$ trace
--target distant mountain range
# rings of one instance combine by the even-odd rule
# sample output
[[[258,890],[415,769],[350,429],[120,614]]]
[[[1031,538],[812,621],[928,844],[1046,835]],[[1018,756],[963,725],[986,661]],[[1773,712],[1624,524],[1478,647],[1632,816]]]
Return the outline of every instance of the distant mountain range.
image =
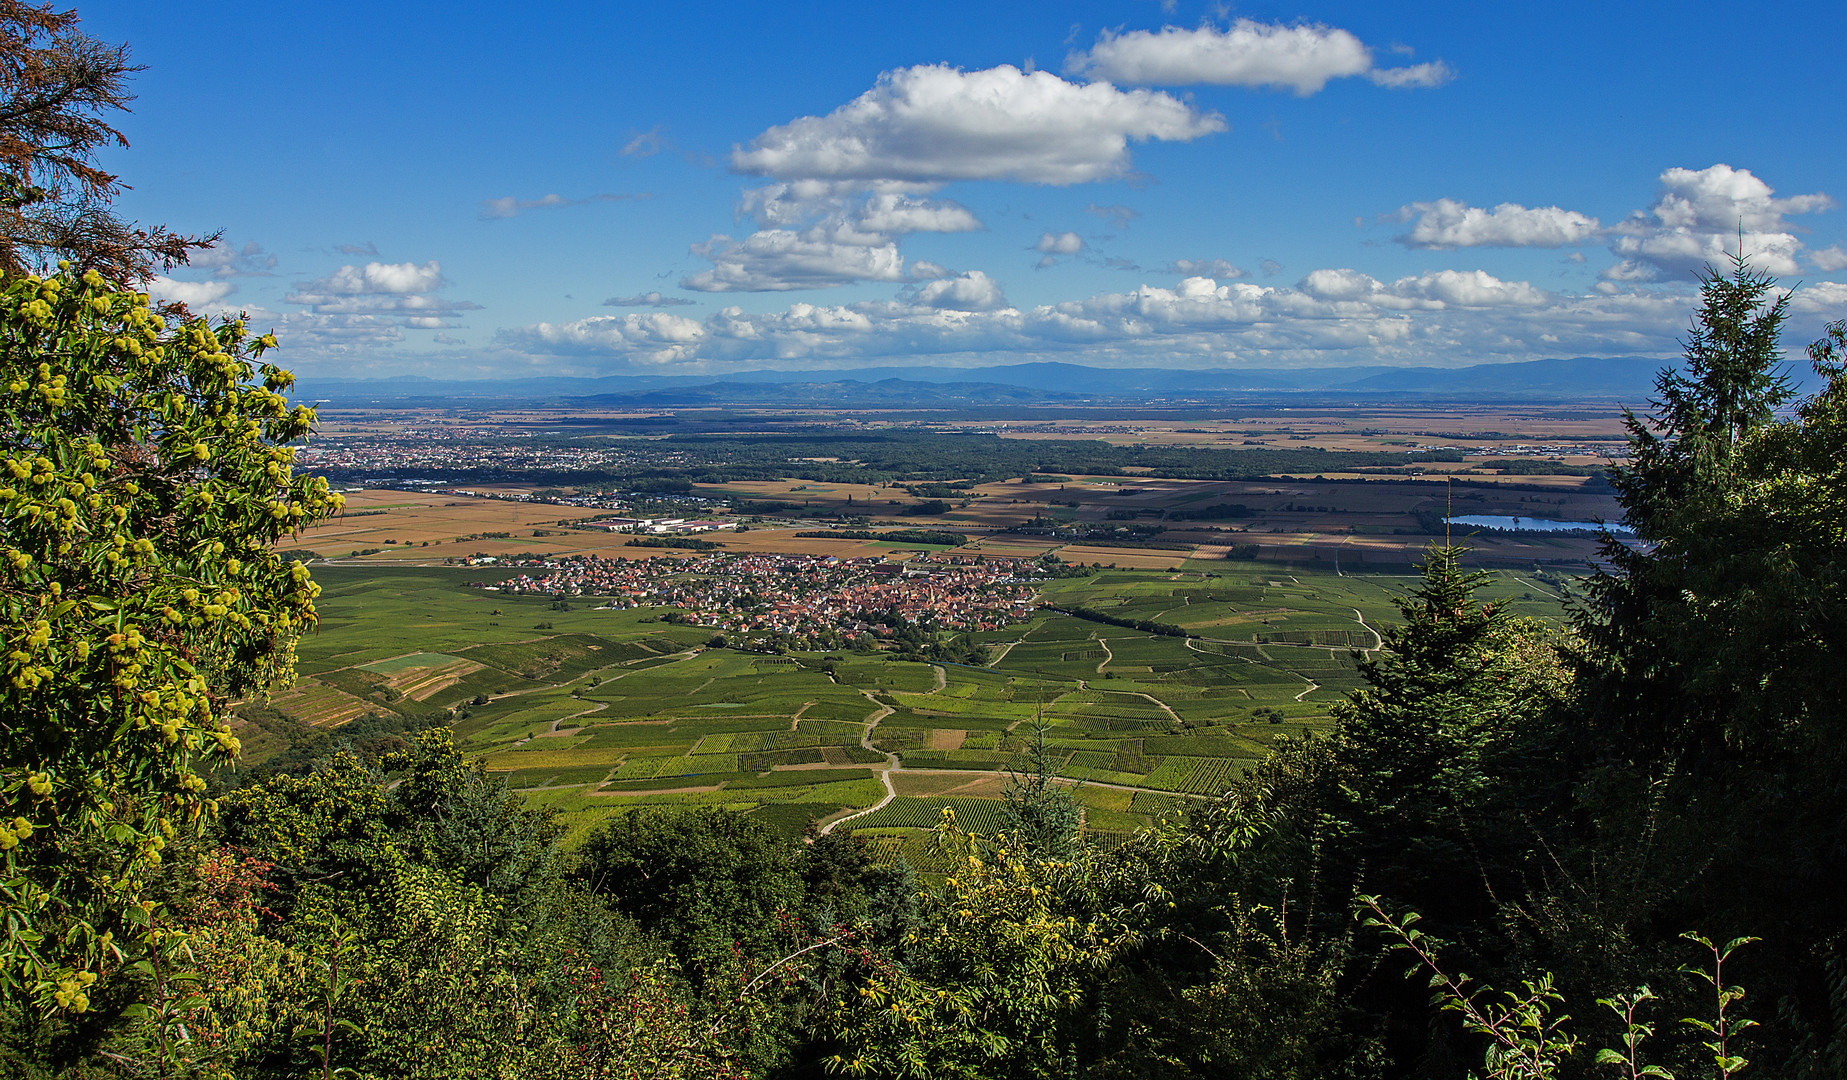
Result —
[[[763,370],[705,376],[618,375],[593,378],[548,377],[511,380],[447,381],[416,377],[376,379],[302,378],[295,390],[299,400],[323,399],[335,407],[438,405],[462,406],[545,405],[590,407],[833,406],[885,408],[923,408],[978,405],[1155,403],[1178,406],[1226,401],[1313,400],[1429,400],[1436,401],[1605,400],[1646,407],[1663,360],[1637,357],[1578,357],[1448,368],[1366,367],[1240,370],[1116,369],[1048,362],[972,368],[892,367],[820,371]]]

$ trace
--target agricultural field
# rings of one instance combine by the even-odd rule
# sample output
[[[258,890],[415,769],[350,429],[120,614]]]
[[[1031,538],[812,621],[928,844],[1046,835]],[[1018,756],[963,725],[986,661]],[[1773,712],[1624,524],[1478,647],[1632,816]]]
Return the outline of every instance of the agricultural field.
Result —
[[[568,415],[545,408],[460,414],[397,410],[326,413],[315,462],[349,498],[345,514],[306,529],[291,545],[327,561],[437,565],[464,559],[633,554],[630,536],[586,523],[611,516],[713,518],[746,526],[684,537],[727,550],[860,558],[902,555],[916,546],[864,536],[891,529],[958,532],[964,554],[1032,558],[1050,550],[1066,561],[1157,572],[1245,558],[1315,571],[1393,573],[1408,567],[1450,514],[1578,522],[1614,519],[1618,508],[1602,470],[1625,453],[1619,412],[1607,405],[1549,405],[1516,411],[1459,405],[1367,407],[1252,407],[1236,416],[1220,410],[1149,410],[1126,419],[1116,411],[1021,406],[1018,416],[772,410],[731,415]],[[1595,538],[1578,532],[1461,530],[1486,564],[1508,568],[1543,565],[1574,574],[1598,556]]]
[[[317,566],[323,624],[300,644],[300,680],[268,703],[290,717],[333,733],[366,717],[452,727],[461,746],[533,802],[557,811],[573,839],[607,817],[652,804],[710,804],[760,816],[782,830],[841,827],[862,830],[882,847],[927,863],[927,830],[948,806],[966,828],[995,828],[1008,774],[1036,741],[1076,789],[1090,833],[1126,833],[1193,800],[1218,796],[1281,740],[1325,729],[1333,703],[1360,684],[1356,660],[1379,646],[1378,631],[1397,616],[1391,602],[1415,581],[1404,574],[1305,572],[1299,567],[1219,559],[1200,568],[1116,569],[1040,583],[1040,609],[1029,621],[976,636],[988,648],[986,666],[903,661],[876,650],[767,654],[708,647],[709,629],[667,622],[668,608],[605,609],[590,597],[565,601],[475,590],[481,568],[409,566]],[[1524,615],[1554,620],[1563,614],[1556,590],[1530,574],[1501,573],[1488,592]],[[1132,628],[1119,623],[1176,627],[1191,637]]]

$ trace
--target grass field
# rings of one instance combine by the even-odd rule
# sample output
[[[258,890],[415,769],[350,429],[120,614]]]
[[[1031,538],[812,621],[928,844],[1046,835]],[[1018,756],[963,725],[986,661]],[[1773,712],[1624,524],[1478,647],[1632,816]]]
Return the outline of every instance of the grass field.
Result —
[[[1397,615],[1391,601],[1415,583],[1408,574],[1337,573],[1253,561],[1133,568],[1118,560],[1118,569],[1044,583],[1040,598],[1058,607],[1179,625],[1194,637],[1163,636],[1051,611],[983,638],[991,645],[987,667],[903,662],[878,653],[796,653],[776,658],[702,646],[710,631],[660,621],[661,609],[614,611],[467,588],[491,570],[383,565],[317,566],[322,627],[299,644],[301,680],[271,699],[276,709],[329,730],[368,714],[450,725],[464,748],[538,804],[555,808],[573,839],[612,814],[659,804],[719,805],[760,816],[779,830],[796,831],[880,802],[887,768],[899,798],[850,824],[893,851],[924,859],[923,832],[950,806],[966,828],[996,828],[1008,768],[1019,765],[1036,724],[1086,810],[1087,829],[1124,832],[1200,797],[1218,796],[1282,738],[1326,727],[1331,704],[1360,683],[1354,651],[1372,649]],[[1517,613],[1551,619],[1563,616],[1556,597],[1524,575],[1501,573],[1485,596],[1508,599]]]

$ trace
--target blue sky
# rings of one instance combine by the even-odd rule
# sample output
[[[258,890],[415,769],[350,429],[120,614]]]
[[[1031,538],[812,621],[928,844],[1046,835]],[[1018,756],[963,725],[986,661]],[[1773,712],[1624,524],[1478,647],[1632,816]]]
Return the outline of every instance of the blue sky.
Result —
[[[1791,346],[1847,312],[1846,99],[1838,76],[1847,4],[1798,2],[1769,13],[1732,4],[970,4],[297,4],[96,2],[79,7],[89,33],[133,47],[139,100],[121,125],[133,146],[106,159],[134,187],[119,203],[130,216],[198,233],[223,229],[226,245],[153,286],[206,312],[244,312],[283,339],[285,363],[321,375],[669,374],[921,364],[950,366],[1033,361],[1194,368],[1470,363],[1581,355],[1673,355],[1691,307],[1692,270],[1739,244],[1797,290]]]

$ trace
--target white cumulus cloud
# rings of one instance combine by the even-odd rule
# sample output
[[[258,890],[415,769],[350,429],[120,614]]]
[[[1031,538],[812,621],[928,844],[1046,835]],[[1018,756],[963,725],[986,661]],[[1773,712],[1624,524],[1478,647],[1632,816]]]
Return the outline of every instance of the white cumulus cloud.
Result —
[[[1392,294],[1405,298],[1427,300],[1449,307],[1472,308],[1506,307],[1536,307],[1548,302],[1550,295],[1526,282],[1501,280],[1483,271],[1460,271],[1447,269],[1397,280],[1388,288]]]
[[[945,65],[924,65],[882,73],[873,89],[825,116],[807,116],[769,129],[733,151],[730,164],[735,171],[780,179],[879,180],[937,183],[959,180],[1007,180],[1061,186],[1117,178],[1130,172],[1129,141],[1150,139],[1188,141],[1226,129],[1224,120],[1169,95],[1147,90],[1123,91],[1107,83],[1077,84],[1044,71],[1025,72],[1010,65],[967,72]]]
[[[913,186],[900,184],[799,179],[791,181],[772,183],[746,189],[742,194],[738,206],[739,217],[751,217],[763,228],[795,226],[810,223],[824,217],[845,219],[849,201],[870,190],[897,193],[908,191]]]
[[[344,265],[326,278],[305,287],[303,291],[314,293],[412,295],[432,292],[445,284],[439,263],[433,260],[420,265],[411,262],[392,264],[373,262],[360,266]]]
[[[744,190],[738,206],[739,215],[751,217],[763,228],[798,226],[823,222],[850,224],[861,231],[894,234],[925,232],[947,233],[977,231],[985,227],[972,211],[957,202],[919,197],[937,185],[889,181],[868,182],[852,181],[800,180],[768,184]]]
[[[713,267],[682,279],[681,287],[705,292],[778,291],[833,287],[859,281],[904,281],[904,261],[895,243],[884,235],[860,233],[846,226],[818,225],[804,230],[778,229],[761,230],[739,241],[722,235],[692,246],[691,251],[712,261]]]
[[[562,324],[541,323],[519,329],[514,335],[529,346],[548,351],[603,353],[652,364],[692,359],[708,336],[707,327],[698,320],[659,312],[653,313],[595,317]],[[508,332],[501,331],[501,339],[509,338]]]
[[[222,280],[202,282],[179,281],[165,276],[157,275],[148,282],[148,292],[156,301],[181,303],[198,313],[218,313],[223,299],[236,290],[236,284]]]
[[[1219,85],[1285,88],[1303,96],[1319,92],[1332,79],[1365,75],[1379,85],[1396,88],[1440,86],[1454,75],[1441,61],[1402,68],[1376,68],[1372,51],[1350,31],[1319,24],[1287,25],[1240,19],[1223,29],[1208,25],[1191,29],[1169,26],[1156,31],[1106,32],[1087,53],[1073,53],[1067,60],[1066,73],[1121,83],[1145,85]]]
[[[1795,290],[1790,301],[1790,309],[1797,314],[1817,316],[1821,321],[1830,321],[1847,318],[1847,284],[1832,282],[1814,282]]]
[[[895,241],[898,236],[924,232],[947,233],[977,231],[985,227],[969,209],[953,201],[921,197],[917,185],[883,182],[799,180],[769,184],[744,191],[738,213],[752,218],[763,228],[740,241],[721,235],[690,249],[713,262],[713,268],[683,278],[682,287],[706,291],[780,291],[833,287],[860,281],[892,281],[904,278],[904,263]]]
[[[1442,270],[1400,278],[1388,284],[1354,269],[1312,270],[1296,287],[1302,295],[1316,300],[1338,303],[1361,303],[1383,310],[1442,310],[1454,308],[1531,307],[1546,303],[1549,294],[1525,282],[1507,282],[1483,271]]]
[[[1041,269],[1055,266],[1060,256],[1074,256],[1086,250],[1085,240],[1074,232],[1044,232],[1033,246],[1033,250],[1040,252],[1043,256],[1036,266]]]
[[[984,229],[983,223],[969,209],[953,201],[920,199],[901,193],[884,192],[871,194],[855,213],[855,224],[866,230],[888,234],[969,232]]]
[[[1792,275],[1800,271],[1796,256],[1802,246],[1783,218],[1833,209],[1835,201],[1822,192],[1776,199],[1773,188],[1749,171],[1721,163],[1699,170],[1672,167],[1661,174],[1659,193],[1651,208],[1635,212],[1611,230],[1617,235],[1610,249],[1622,260],[1602,275],[1609,281],[1643,281],[1682,277],[1709,265],[1722,266],[1741,248],[1756,269],[1775,275]]]
[[[981,271],[971,270],[958,275],[929,281],[906,291],[904,298],[924,307],[968,311],[990,311],[1006,307],[1006,301],[1000,285]]]
[[[1809,259],[1814,268],[1823,272],[1834,272],[1847,268],[1847,251],[1839,245],[1833,245],[1829,247],[1810,251]]]
[[[1439,60],[1409,66],[1390,68],[1373,68],[1366,72],[1366,77],[1375,84],[1390,89],[1418,89],[1439,87],[1454,80],[1456,73],[1447,63]]]
[[[434,294],[447,285],[437,260],[422,263],[372,263],[343,266],[327,277],[301,286],[284,297],[285,302],[304,306],[316,315],[397,317],[396,326],[412,329],[426,329],[451,325],[444,321],[479,306],[469,301],[450,301]]]
[[[1584,243],[1596,239],[1602,227],[1596,218],[1555,206],[1532,208],[1506,202],[1487,210],[1446,198],[1428,202],[1412,203],[1400,209],[1399,219],[1413,222],[1409,231],[1395,239],[1406,246],[1427,249],[1446,249],[1481,246],[1554,248]]]
[[[1307,274],[1297,286],[1302,292],[1317,299],[1338,301],[1367,299],[1382,288],[1380,283],[1372,277],[1357,270],[1341,268],[1316,269]]]
[[[1061,359],[1090,364],[1217,368],[1365,362],[1448,364],[1461,354],[1476,360],[1523,360],[1548,356],[1675,353],[1686,316],[1686,297],[1650,290],[1587,296],[1560,295],[1478,271],[1445,270],[1386,281],[1347,267],[1310,272],[1293,288],[1191,276],[1171,288],[1148,285],[1021,309],[1005,305],[996,283],[973,271],[906,287],[895,300],[835,305],[793,304],[784,310],[751,314],[732,306],[699,321],[662,313],[529,326],[501,331],[497,344],[512,354],[575,360],[596,368],[616,364],[681,364],[684,370],[724,370],[726,365],[764,363],[811,369],[848,366],[895,357],[932,357],[944,365],[992,363],[997,354],[1018,360]],[[1807,303],[1818,308],[1841,299],[1817,289]]]

